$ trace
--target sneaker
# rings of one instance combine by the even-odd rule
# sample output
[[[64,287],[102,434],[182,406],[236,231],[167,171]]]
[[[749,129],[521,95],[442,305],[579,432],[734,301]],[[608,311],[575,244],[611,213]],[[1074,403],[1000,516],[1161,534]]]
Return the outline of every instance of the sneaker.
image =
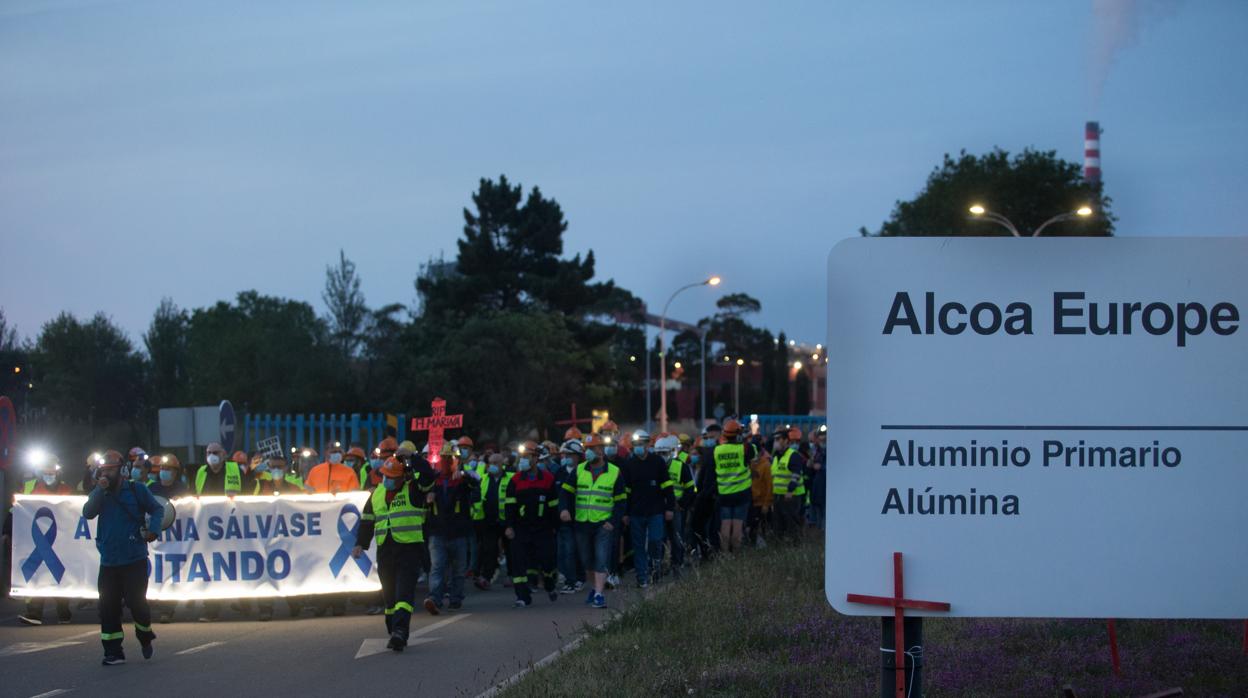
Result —
[[[577,581],[574,586],[574,593],[580,592],[584,588],[585,584],[583,581]]]
[[[425,610],[431,615],[440,615],[440,610],[439,605],[431,598],[426,598],[423,603]]]
[[[19,615],[18,619],[21,624],[32,626],[41,626],[43,623],[43,619],[28,615]]]
[[[449,604],[449,608],[453,610],[458,610],[462,608],[462,601],[451,601]]]
[[[580,590],[573,585],[569,584],[565,584],[559,591],[559,593],[564,594],[573,594]]]
[[[490,581],[483,577],[479,577],[473,584],[480,590],[485,591],[490,588]]]
[[[417,580],[417,584],[424,584],[428,581],[428,577],[427,573],[422,572],[419,576]]]
[[[591,604],[593,608],[602,609],[607,607],[605,597],[601,594],[596,593],[594,596],[592,604]]]
[[[107,666],[122,664],[126,662],[124,655],[105,655],[102,661],[102,665]]]
[[[606,587],[610,589],[614,589],[619,587],[620,581],[618,575],[614,574],[610,574],[607,578],[606,583]]]
[[[523,599],[517,599],[514,603],[514,608],[526,608],[532,605],[532,601]]]
[[[548,592],[548,597],[551,602],[557,601],[560,595],[558,591],[552,590]]]
[[[405,649],[407,642],[400,632],[397,631],[392,633],[386,647],[394,652],[401,652]]]
[[[597,593],[592,587],[588,591],[588,593],[584,601],[584,604],[588,605],[593,603],[594,599]]]
[[[141,645],[141,651],[142,655],[145,660],[150,660],[154,653],[154,648],[153,644],[149,642],[149,643]]]
[[[365,613],[370,616],[381,615],[384,611],[384,607],[377,605],[373,605],[375,606],[370,606],[366,609]]]

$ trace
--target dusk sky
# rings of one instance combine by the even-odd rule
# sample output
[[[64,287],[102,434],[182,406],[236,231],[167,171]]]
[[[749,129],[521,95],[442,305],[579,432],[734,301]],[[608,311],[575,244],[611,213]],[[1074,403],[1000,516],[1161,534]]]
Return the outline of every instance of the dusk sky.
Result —
[[[1084,121],[1101,120],[1104,178],[1122,236],[1243,235],[1248,173],[1248,3],[1233,0],[1187,1],[651,3],[511,2],[6,2],[0,8],[0,305],[25,338],[64,309],[84,318],[103,310],[129,332],[137,347],[162,296],[190,309],[233,297],[243,289],[309,301],[323,314],[324,270],[342,248],[358,265],[369,306],[413,301],[417,265],[441,254],[452,258],[477,179],[502,175],[558,199],[568,219],[565,252],[595,251],[600,278],[613,278],[658,310],[675,288],[715,272],[724,276],[723,290],[691,289],[672,306],[672,316],[689,321],[710,314],[720,293],[745,292],[762,300],[760,324],[810,343],[825,341],[826,254],[837,241],[883,222],[896,200],[914,196],[945,152],[1036,147],[1081,163]]]

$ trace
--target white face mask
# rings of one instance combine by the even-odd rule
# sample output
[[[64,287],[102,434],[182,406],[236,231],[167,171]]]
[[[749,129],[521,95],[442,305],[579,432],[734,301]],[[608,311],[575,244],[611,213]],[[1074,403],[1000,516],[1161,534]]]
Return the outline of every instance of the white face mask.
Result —
[[[343,457],[341,453],[331,453],[328,457],[328,461],[333,464],[338,464],[342,462]]]
[[[213,453],[215,454],[208,454],[207,459],[207,463],[212,466],[216,466],[220,465],[222,461],[220,455]]]
[[[54,474],[43,475],[44,482],[49,486],[54,485],[58,477]]]

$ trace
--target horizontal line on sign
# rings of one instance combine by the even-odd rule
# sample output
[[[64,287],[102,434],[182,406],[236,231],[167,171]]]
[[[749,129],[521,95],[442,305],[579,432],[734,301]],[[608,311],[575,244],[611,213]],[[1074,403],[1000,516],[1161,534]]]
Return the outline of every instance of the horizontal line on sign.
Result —
[[[881,430],[969,430],[992,431],[1192,431],[1248,431],[1248,426],[1195,425],[1187,426],[1165,425],[971,425],[942,425],[938,424],[926,425],[901,425],[883,424]]]

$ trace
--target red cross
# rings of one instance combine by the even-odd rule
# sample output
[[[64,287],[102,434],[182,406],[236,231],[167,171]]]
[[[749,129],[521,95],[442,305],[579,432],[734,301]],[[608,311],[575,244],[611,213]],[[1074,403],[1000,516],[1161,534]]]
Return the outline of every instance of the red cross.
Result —
[[[579,419],[577,417],[577,408],[576,403],[571,403],[571,418],[567,420],[556,421],[555,424],[560,426],[565,425],[574,426],[580,423],[588,423],[592,425],[593,421],[593,418]]]
[[[847,602],[893,607],[894,611],[895,641],[894,647],[896,676],[895,687],[897,698],[906,698],[905,667],[904,608],[934,611],[950,611],[950,603],[906,599],[904,596],[902,552],[893,552],[894,580],[894,597],[888,597],[854,594],[847,594]]]
[[[455,429],[462,428],[463,420],[463,414],[451,415],[446,415],[446,403],[443,398],[435,397],[431,404],[433,414],[429,417],[412,418],[411,431],[429,431],[428,449],[430,462],[435,464],[439,461],[439,456],[444,439],[443,437],[445,429]]]

